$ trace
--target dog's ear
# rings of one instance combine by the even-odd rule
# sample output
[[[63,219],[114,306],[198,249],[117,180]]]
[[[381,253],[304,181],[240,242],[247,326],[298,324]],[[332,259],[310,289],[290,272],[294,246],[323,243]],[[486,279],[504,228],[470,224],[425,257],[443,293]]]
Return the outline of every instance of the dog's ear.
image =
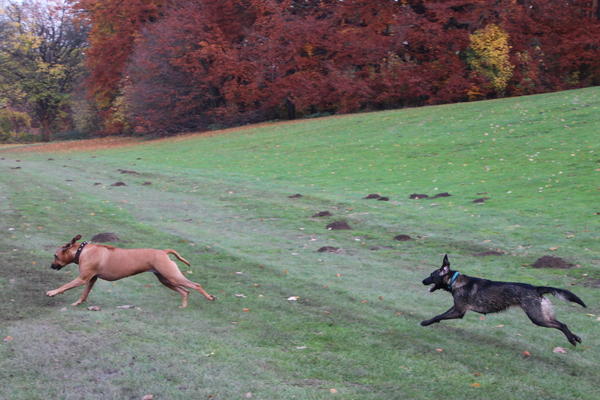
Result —
[[[78,234],[79,235],[77,235],[71,240],[70,245],[72,245],[77,241],[80,239],[81,239],[82,236]]]
[[[443,259],[443,263],[442,265],[443,267],[445,266],[450,267],[450,263],[447,255],[446,253]]]
[[[440,273],[441,275],[445,275],[449,273],[450,267],[450,265],[447,254],[444,257],[442,266],[440,269]]]

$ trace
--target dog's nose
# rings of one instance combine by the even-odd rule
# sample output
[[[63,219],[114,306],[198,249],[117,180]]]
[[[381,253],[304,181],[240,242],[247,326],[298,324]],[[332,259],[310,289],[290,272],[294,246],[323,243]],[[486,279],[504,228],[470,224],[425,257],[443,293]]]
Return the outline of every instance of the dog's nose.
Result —
[[[427,278],[422,281],[423,285],[428,285],[432,283],[430,280],[429,276],[428,278]]]
[[[62,267],[59,265],[55,264],[51,264],[50,268],[55,269],[53,270],[58,270]]]

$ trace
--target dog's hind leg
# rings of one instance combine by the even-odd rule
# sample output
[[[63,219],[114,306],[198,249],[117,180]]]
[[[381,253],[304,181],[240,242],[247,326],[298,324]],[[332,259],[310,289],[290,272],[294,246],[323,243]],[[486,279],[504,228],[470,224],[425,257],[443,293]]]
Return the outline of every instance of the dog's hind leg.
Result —
[[[460,319],[465,315],[465,311],[461,311],[454,306],[444,313],[427,320],[420,322],[421,326],[427,326],[436,323],[440,322],[441,320],[452,319]]]
[[[86,301],[89,294],[98,278],[97,276],[93,276],[86,284],[86,286],[82,294],[79,299],[75,302],[70,305],[72,306],[76,306]]]
[[[184,277],[184,281],[178,282],[178,285],[181,286],[195,290],[202,294],[205,298],[211,301],[215,300],[215,297],[209,294],[205,291],[201,285],[195,282],[191,281]]]
[[[570,331],[567,325],[555,319],[551,303],[547,298],[543,298],[540,300],[530,301],[523,304],[521,306],[532,322],[538,326],[552,328],[560,330],[571,344],[575,346],[578,342],[581,343],[581,338]]]
[[[174,261],[170,260],[165,253],[165,259],[161,261],[161,263],[155,265],[154,268],[155,273],[161,274],[172,286],[185,290],[187,288],[195,290],[202,294],[207,299],[211,301],[215,300],[215,297],[207,293],[200,284],[191,281],[185,277],[179,269]]]
[[[155,274],[158,279],[162,284],[170,289],[175,291],[181,295],[182,301],[180,308],[186,308],[188,304],[188,301],[189,291],[183,288],[174,285],[162,275],[160,273],[156,272],[155,273]]]

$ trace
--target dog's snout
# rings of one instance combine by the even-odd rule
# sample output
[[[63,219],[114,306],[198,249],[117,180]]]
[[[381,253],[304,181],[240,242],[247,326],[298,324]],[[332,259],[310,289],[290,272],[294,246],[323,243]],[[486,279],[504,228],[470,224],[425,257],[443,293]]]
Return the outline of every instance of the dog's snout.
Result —
[[[433,283],[431,277],[429,277],[427,278],[422,281],[423,285],[428,285]]]
[[[59,270],[63,267],[61,266],[53,263],[50,267],[55,270]]]

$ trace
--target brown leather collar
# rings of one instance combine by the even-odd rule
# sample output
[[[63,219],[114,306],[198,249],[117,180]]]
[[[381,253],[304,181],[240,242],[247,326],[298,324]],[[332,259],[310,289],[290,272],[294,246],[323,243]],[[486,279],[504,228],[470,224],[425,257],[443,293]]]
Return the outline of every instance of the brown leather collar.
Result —
[[[85,241],[81,243],[76,252],[73,262],[77,264],[79,264],[79,260],[81,253],[86,245],[90,242],[87,241]]]

